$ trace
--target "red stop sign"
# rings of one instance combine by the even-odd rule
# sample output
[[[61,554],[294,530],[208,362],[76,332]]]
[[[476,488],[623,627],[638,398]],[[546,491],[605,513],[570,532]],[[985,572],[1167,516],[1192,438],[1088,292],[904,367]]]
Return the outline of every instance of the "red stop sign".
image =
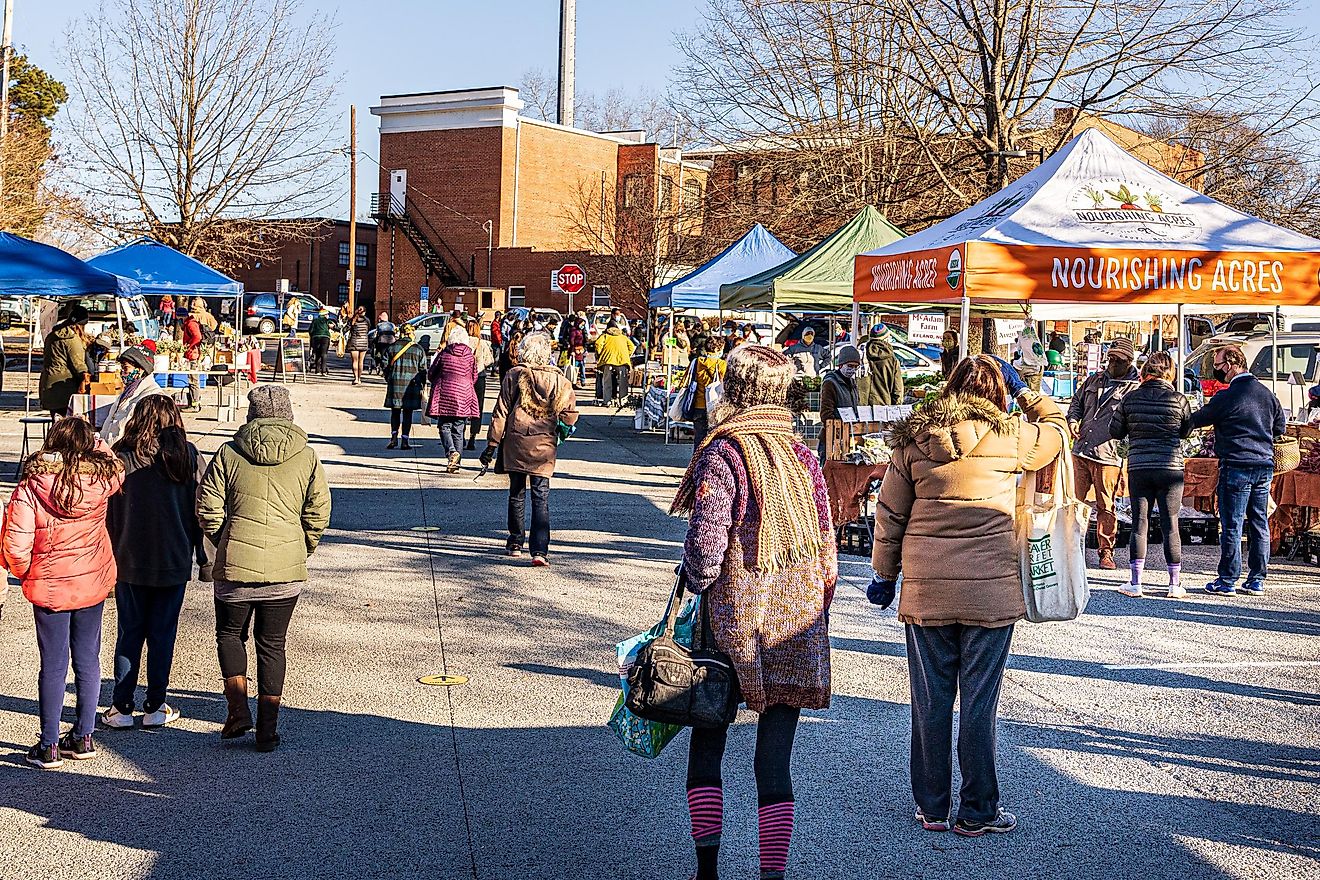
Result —
[[[575,264],[565,264],[557,271],[557,283],[562,291],[569,294],[578,294],[584,289],[586,281],[585,274],[581,267]]]

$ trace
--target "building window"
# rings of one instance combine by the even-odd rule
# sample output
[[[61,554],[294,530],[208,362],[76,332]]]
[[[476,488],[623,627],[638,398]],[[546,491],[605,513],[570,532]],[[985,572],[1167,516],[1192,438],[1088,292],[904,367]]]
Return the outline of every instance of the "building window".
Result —
[[[592,307],[610,307],[610,287],[605,285],[594,285],[592,289]]]
[[[368,268],[368,245],[364,243],[358,243],[356,246],[356,268]]]
[[[508,298],[507,307],[514,308],[524,307],[526,298],[525,293],[525,286],[510,286],[508,289]]]
[[[337,292],[338,296],[338,304],[341,305],[347,303],[348,299],[349,287],[346,281],[339,283]]]
[[[694,180],[689,180],[684,183],[683,205],[685,209],[695,209],[700,205],[702,189],[700,181]]]
[[[736,165],[734,188],[736,201],[744,203],[754,202],[755,190],[754,176],[751,164],[744,162]]]
[[[675,183],[672,177],[666,176],[662,176],[660,180],[660,206],[661,210],[671,210],[673,207]]]
[[[342,241],[338,243],[338,265],[342,267],[347,267],[349,264],[349,245],[347,241]]]
[[[623,205],[625,209],[641,207],[644,201],[645,193],[645,177],[641,174],[631,174],[624,177]]]

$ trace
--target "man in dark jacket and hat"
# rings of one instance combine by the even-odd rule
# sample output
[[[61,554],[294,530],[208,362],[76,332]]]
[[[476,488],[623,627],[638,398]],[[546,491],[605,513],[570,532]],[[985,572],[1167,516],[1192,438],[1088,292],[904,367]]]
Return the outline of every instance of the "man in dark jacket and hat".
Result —
[[[867,374],[858,380],[860,406],[890,406],[903,404],[905,393],[901,368],[888,337],[888,332],[881,323],[871,329],[870,336],[865,345],[865,354],[867,365]]]

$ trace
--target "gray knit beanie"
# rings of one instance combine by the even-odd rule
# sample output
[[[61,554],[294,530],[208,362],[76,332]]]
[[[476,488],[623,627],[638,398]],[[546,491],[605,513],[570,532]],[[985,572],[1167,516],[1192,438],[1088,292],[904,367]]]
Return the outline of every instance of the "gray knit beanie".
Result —
[[[275,418],[293,421],[293,412],[288,389],[281,385],[266,384],[255,387],[248,392],[249,404],[247,418],[249,422],[262,418]]]
[[[857,347],[853,345],[845,345],[839,348],[836,358],[836,364],[841,365],[851,363],[860,364],[861,360],[861,356]]]

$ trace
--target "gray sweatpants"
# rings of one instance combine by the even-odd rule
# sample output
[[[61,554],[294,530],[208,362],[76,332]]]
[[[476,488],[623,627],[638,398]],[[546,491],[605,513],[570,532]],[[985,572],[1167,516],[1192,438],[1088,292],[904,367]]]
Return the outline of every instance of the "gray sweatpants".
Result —
[[[994,819],[1000,803],[995,762],[997,706],[1014,626],[991,628],[959,624],[931,627],[906,624],[906,635],[911,692],[912,734],[910,761],[912,788],[917,807],[929,818],[945,818],[951,815],[953,703],[956,695],[960,697],[959,713],[958,757],[962,780],[957,818],[978,823]]]

